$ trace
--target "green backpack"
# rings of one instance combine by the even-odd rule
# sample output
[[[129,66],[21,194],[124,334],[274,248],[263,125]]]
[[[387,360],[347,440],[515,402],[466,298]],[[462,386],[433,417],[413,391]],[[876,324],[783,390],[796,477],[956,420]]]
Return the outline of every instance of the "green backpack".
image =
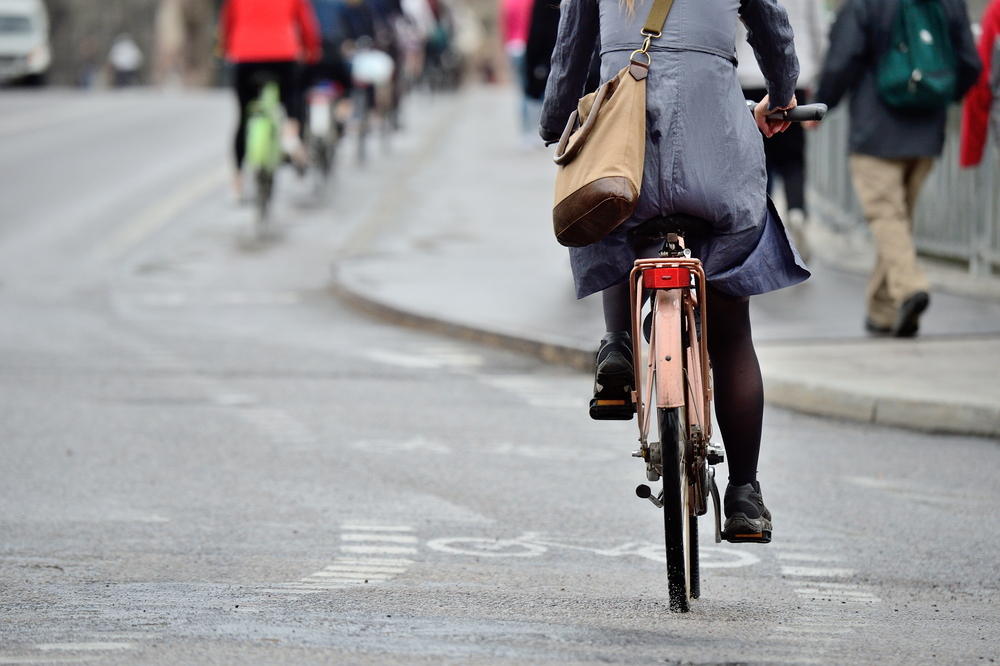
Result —
[[[956,99],[956,59],[948,28],[948,22],[940,0],[900,0],[891,33],[890,46],[879,63],[877,71],[877,86],[882,99],[888,106],[903,110],[922,111],[943,108]]]

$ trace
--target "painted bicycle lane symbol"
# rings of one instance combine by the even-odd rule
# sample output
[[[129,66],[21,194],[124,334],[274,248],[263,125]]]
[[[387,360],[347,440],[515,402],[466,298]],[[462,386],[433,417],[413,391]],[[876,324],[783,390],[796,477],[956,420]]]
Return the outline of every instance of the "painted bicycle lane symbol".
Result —
[[[585,552],[606,557],[635,556],[665,564],[665,554],[663,545],[646,542],[627,542],[611,548],[594,548],[556,542],[544,538],[542,533],[527,532],[514,539],[495,539],[472,537],[458,537],[434,539],[426,543],[427,548],[447,554],[494,558],[527,557],[540,557],[552,549],[561,549]],[[700,546],[699,551],[701,568],[739,568],[756,564],[761,560],[756,555],[740,550],[711,546]]]

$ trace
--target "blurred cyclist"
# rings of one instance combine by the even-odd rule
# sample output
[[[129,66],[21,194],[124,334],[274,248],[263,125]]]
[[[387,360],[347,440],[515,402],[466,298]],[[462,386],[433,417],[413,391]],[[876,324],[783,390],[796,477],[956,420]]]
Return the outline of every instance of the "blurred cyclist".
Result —
[[[309,63],[319,62],[321,52],[320,34],[315,14],[309,0],[225,0],[220,16],[220,44],[228,61],[234,64],[234,81],[240,109],[240,118],[235,137],[235,152],[237,171],[233,186],[238,196],[243,191],[240,171],[245,150],[247,106],[267,80],[277,80],[281,93],[281,100],[289,118],[282,132],[282,148],[297,165],[305,165],[306,154],[300,138],[302,114],[298,77],[298,63],[304,60]]]

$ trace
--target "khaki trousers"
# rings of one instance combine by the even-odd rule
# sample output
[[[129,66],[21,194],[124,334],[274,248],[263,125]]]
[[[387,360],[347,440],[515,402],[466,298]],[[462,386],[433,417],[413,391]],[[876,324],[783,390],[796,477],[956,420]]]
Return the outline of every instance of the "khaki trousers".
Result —
[[[933,158],[886,159],[862,154],[852,154],[850,160],[853,185],[867,217],[877,248],[877,262],[867,288],[867,313],[873,324],[882,327],[892,327],[899,308],[906,299],[920,291],[929,291],[929,285],[917,263],[912,234],[913,223],[912,216],[914,206],[921,187],[933,165]]]

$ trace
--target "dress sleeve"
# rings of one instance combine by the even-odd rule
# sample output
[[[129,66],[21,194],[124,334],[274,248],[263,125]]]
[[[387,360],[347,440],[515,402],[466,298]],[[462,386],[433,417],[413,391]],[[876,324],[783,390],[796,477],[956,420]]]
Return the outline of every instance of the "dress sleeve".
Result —
[[[599,30],[599,11],[597,0],[572,0],[562,3],[557,39],[551,60],[551,66],[545,89],[540,125],[540,132],[545,139],[550,140],[561,134],[570,115],[577,106],[579,99],[583,94],[588,76],[594,47],[597,42]]]
[[[959,9],[956,13],[955,19],[951,23],[951,36],[954,47],[957,63],[957,88],[956,93],[957,99],[961,99],[979,78],[982,71],[984,62],[989,62],[993,44],[991,39],[981,44],[978,51],[972,35],[965,0],[958,0]],[[996,5],[994,4],[991,20],[995,31],[998,18]]]
[[[744,0],[741,4],[740,17],[747,29],[747,41],[753,49],[758,63],[765,78],[770,99],[769,105],[771,109],[787,105],[793,96],[799,73],[798,60],[794,50],[793,32],[785,9],[775,0]]]
[[[867,55],[866,14],[859,0],[847,0],[842,7],[832,27],[829,42],[829,47],[822,70],[816,101],[828,105],[831,109],[837,105],[844,95],[856,85],[865,72]]]

